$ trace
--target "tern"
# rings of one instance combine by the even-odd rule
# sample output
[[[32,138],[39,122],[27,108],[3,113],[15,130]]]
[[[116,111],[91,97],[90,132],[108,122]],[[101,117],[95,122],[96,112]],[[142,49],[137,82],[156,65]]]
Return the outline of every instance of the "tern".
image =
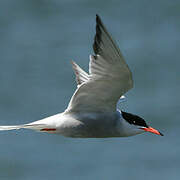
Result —
[[[118,109],[117,106],[117,102],[125,98],[124,94],[133,87],[133,83],[132,74],[128,66],[125,61],[121,52],[117,45],[108,32],[102,21],[98,15],[96,15],[96,32],[93,45],[94,55],[90,55],[89,68],[89,73],[87,73],[74,62],[72,60],[72,65],[76,77],[77,87],[65,111],[61,113],[39,120],[27,124],[10,126],[0,126],[0,130],[28,129],[36,130],[40,132],[44,132],[62,135],[66,137],[79,138],[97,138],[120,137],[126,137],[148,132],[163,136],[164,135],[147,124],[144,119],[138,116]]]

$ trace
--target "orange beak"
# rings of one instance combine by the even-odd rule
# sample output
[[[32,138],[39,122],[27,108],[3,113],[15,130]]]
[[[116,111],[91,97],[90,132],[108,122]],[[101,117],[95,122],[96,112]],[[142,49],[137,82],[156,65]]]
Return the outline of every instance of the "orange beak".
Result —
[[[140,128],[143,129],[145,131],[153,133],[158,135],[165,136],[157,130],[151,127],[147,127],[149,128]]]

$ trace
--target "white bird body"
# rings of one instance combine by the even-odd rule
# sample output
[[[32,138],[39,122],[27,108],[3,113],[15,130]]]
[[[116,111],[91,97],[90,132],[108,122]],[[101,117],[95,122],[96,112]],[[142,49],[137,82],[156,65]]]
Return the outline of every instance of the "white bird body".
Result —
[[[119,137],[123,137],[130,136],[144,132],[141,130],[137,130],[135,129],[124,120],[122,116],[121,111],[115,111],[117,112],[107,113],[89,113],[91,112],[84,113],[70,112],[72,113],[67,112],[61,113],[48,117],[47,118],[30,123],[22,125],[12,126],[2,126],[1,125],[0,130],[8,130],[19,129],[23,128],[26,129],[30,129],[38,131],[46,132],[63,135],[63,136],[77,138],[96,138]]]
[[[109,34],[98,15],[96,17],[96,33],[93,48],[96,55],[90,55],[89,70],[89,74],[80,68],[76,63],[72,61],[73,68],[76,74],[77,88],[71,99],[67,108],[64,112],[50,117],[27,124],[14,126],[0,126],[0,130],[9,130],[25,128],[26,129],[31,129],[43,132],[58,134],[69,137],[80,138],[99,138],[132,136],[147,131],[157,134],[162,135],[160,132],[148,126],[143,119],[138,116],[118,110],[117,105],[118,100],[124,99],[124,94],[133,87],[132,74],[121,53],[118,47]]]

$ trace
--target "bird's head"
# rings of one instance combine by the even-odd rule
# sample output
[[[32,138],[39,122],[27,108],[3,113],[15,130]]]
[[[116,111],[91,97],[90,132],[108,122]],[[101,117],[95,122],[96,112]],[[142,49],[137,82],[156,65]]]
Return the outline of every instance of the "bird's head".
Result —
[[[125,122],[123,122],[127,125],[125,125],[127,128],[127,134],[128,132],[130,136],[132,132],[132,135],[139,134],[145,132],[149,132],[159,135],[163,136],[164,135],[157,130],[147,125],[144,119],[136,115],[129,113],[121,111],[122,116]]]

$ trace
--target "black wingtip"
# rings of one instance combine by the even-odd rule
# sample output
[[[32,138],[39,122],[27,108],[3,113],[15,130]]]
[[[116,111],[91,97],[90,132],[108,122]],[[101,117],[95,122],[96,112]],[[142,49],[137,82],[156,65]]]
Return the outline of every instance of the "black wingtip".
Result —
[[[99,18],[99,16],[100,15],[96,14],[96,18]]]
[[[96,23],[99,25],[103,24],[102,23],[100,16],[97,14],[96,15]]]
[[[96,34],[94,38],[93,51],[94,49],[95,54],[99,54],[100,52],[99,45],[101,41],[101,31],[100,27],[102,23],[101,24],[101,20],[98,14],[96,14]]]

